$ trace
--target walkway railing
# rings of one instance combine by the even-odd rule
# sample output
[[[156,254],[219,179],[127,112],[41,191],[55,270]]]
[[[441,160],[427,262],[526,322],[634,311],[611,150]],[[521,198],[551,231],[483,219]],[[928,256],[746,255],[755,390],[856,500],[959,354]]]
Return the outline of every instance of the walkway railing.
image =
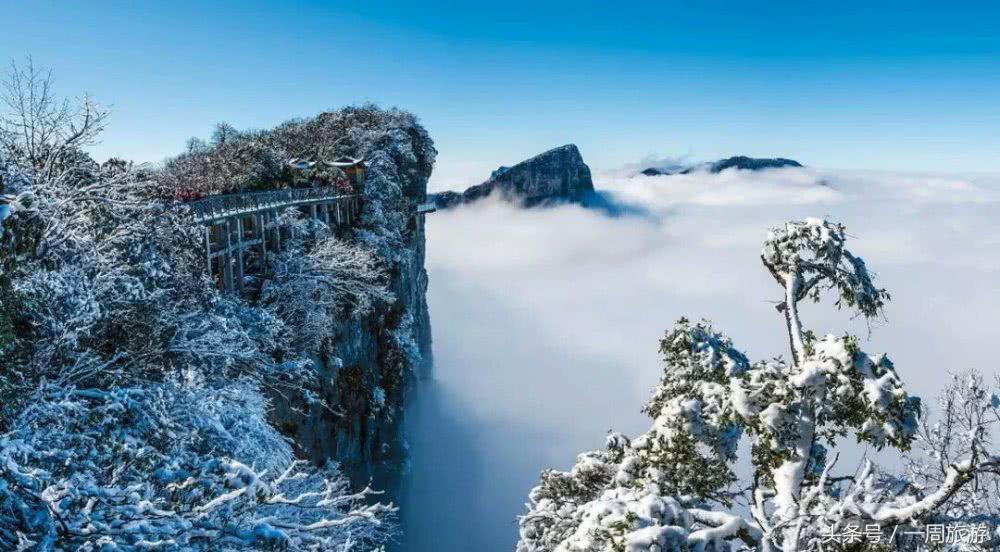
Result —
[[[249,192],[211,196],[186,203],[192,210],[196,222],[209,223],[237,216],[249,215],[275,209],[324,203],[351,203],[353,199],[360,199],[360,194],[346,194],[331,187],[321,187],[319,188],[299,188],[271,191]]]
[[[207,269],[221,288],[228,293],[243,291],[246,275],[264,270],[268,253],[282,250],[283,230],[278,221],[280,211],[287,208],[297,208],[310,218],[318,220],[333,228],[352,224],[361,213],[361,195],[356,193],[346,194],[332,187],[324,187],[241,193],[213,196],[186,203],[192,209],[195,222],[205,226],[204,246]]]
[[[344,192],[330,187],[298,188],[271,191],[249,192],[212,196],[189,202],[195,222],[205,226],[204,246],[207,269],[221,288],[230,294],[243,291],[246,275],[264,270],[267,254],[282,251],[283,230],[278,221],[280,211],[287,208],[297,208],[310,218],[318,220],[334,228],[351,225],[361,213],[362,203],[361,194]],[[426,214],[434,211],[436,206],[429,202],[417,205],[413,212],[417,225],[422,225]]]

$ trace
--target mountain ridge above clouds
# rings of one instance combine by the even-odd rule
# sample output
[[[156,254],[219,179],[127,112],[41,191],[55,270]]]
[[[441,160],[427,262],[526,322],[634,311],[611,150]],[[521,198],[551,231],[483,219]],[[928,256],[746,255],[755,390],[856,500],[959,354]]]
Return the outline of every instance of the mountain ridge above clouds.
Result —
[[[487,198],[497,199],[523,207],[548,206],[574,204],[615,217],[625,215],[648,215],[647,210],[636,204],[625,202],[620,195],[611,190],[596,190],[591,170],[584,161],[578,147],[572,143],[549,150],[511,166],[502,166],[492,172],[488,179],[463,191],[446,191],[428,195],[426,199],[438,209],[449,209],[478,202]],[[653,166],[637,173],[629,173],[629,177],[676,175],[720,175],[729,169],[754,173],[770,169],[805,168],[797,161],[785,158],[753,158],[745,156],[735,156],[711,162],[683,164],[677,161],[639,163]]]
[[[527,207],[555,203],[582,203],[595,192],[590,168],[584,161],[577,146],[572,143],[546,151],[512,166],[502,166],[495,170],[485,182],[468,188],[463,192],[448,191],[428,195],[428,201],[434,203],[437,208],[446,209],[473,202],[495,195],[506,201],[517,202]]]
[[[706,162],[688,166],[672,163],[667,166],[649,166],[638,173],[645,176],[657,176],[677,174],[688,174],[701,171],[716,174],[725,170],[733,168],[744,170],[756,171],[768,169],[793,168],[801,168],[805,166],[796,160],[785,158],[756,158],[741,155],[710,162]]]

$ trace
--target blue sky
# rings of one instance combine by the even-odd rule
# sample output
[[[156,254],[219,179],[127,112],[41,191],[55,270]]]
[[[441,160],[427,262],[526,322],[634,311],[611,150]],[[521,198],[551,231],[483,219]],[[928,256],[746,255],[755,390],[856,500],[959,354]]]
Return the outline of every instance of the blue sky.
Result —
[[[478,182],[493,169],[562,143],[576,142],[593,168],[614,168],[647,156],[686,156],[698,160],[737,154],[791,157],[819,167],[899,170],[1000,172],[1000,8],[987,3],[853,2],[598,2],[414,2],[372,1],[216,3],[212,2],[0,2],[0,59],[32,55],[37,63],[52,67],[62,94],[88,93],[114,108],[113,124],[94,154],[157,161],[180,150],[189,136],[208,136],[214,123],[225,120],[239,127],[263,127],[351,103],[371,101],[415,111],[432,133],[440,152],[435,188]]]

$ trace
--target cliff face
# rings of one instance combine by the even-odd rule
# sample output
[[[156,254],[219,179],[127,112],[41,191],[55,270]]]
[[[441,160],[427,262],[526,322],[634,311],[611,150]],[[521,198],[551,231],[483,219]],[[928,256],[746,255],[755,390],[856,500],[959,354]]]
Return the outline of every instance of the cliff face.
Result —
[[[302,409],[302,405],[277,401],[276,416],[283,432],[292,437],[297,447],[315,462],[335,461],[358,488],[373,481],[373,486],[393,494],[398,487],[406,457],[406,438],[402,431],[403,412],[409,385],[430,363],[430,324],[425,296],[427,277],[423,265],[424,248],[422,228],[413,238],[394,274],[392,287],[398,299],[395,304],[363,318],[350,320],[336,328],[336,336],[331,347],[334,353],[314,359],[323,379],[322,397],[329,406]]]
[[[521,202],[527,206],[559,201],[582,202],[594,192],[590,169],[584,162],[579,150],[575,145],[570,144],[550,150],[510,167],[501,167],[492,173],[486,182],[466,189],[463,193],[447,192],[432,195],[431,199],[440,208],[448,208],[459,204],[471,202],[496,194],[505,200]]]
[[[436,152],[426,131],[408,114],[385,124],[347,131],[353,142],[347,154],[365,159],[368,175],[363,189],[364,205],[360,221],[344,238],[357,240],[374,249],[389,269],[389,287],[396,300],[363,317],[341,317],[330,330],[328,352],[313,360],[322,377],[321,395],[328,407],[307,407],[277,398],[275,418],[282,429],[308,457],[318,462],[335,460],[357,487],[372,483],[392,495],[397,488],[406,457],[406,441],[402,431],[403,410],[409,386],[428,368],[431,358],[431,330],[425,294],[429,280],[424,267],[425,239],[422,216],[414,214],[416,206],[426,200],[426,187]]]

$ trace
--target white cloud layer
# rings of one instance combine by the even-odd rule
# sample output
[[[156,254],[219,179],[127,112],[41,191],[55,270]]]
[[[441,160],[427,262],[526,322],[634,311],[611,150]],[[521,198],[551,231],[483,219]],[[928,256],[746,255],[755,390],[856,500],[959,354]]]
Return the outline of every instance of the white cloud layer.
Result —
[[[428,216],[429,295],[436,353],[435,379],[423,387],[412,417],[413,487],[405,505],[408,550],[509,550],[516,534],[513,520],[542,467],[568,467],[579,451],[600,446],[606,430],[642,431],[648,422],[638,413],[659,373],[656,341],[677,317],[710,318],[754,359],[784,353],[782,320],[772,306],[781,293],[759,263],[760,244],[769,226],[810,215],[847,223],[854,253],[862,255],[893,295],[886,321],[871,327],[827,307],[806,309],[805,322],[819,332],[840,333],[847,328],[867,339],[866,350],[888,352],[912,390],[930,399],[941,386],[945,372],[975,367],[990,373],[998,370],[989,362],[1000,323],[1000,216],[1000,177],[899,174],[789,169],[778,171],[638,177],[630,170],[596,175],[598,189],[610,191],[618,201],[643,207],[648,216],[612,218],[574,206],[524,211],[499,202],[484,202]]]

